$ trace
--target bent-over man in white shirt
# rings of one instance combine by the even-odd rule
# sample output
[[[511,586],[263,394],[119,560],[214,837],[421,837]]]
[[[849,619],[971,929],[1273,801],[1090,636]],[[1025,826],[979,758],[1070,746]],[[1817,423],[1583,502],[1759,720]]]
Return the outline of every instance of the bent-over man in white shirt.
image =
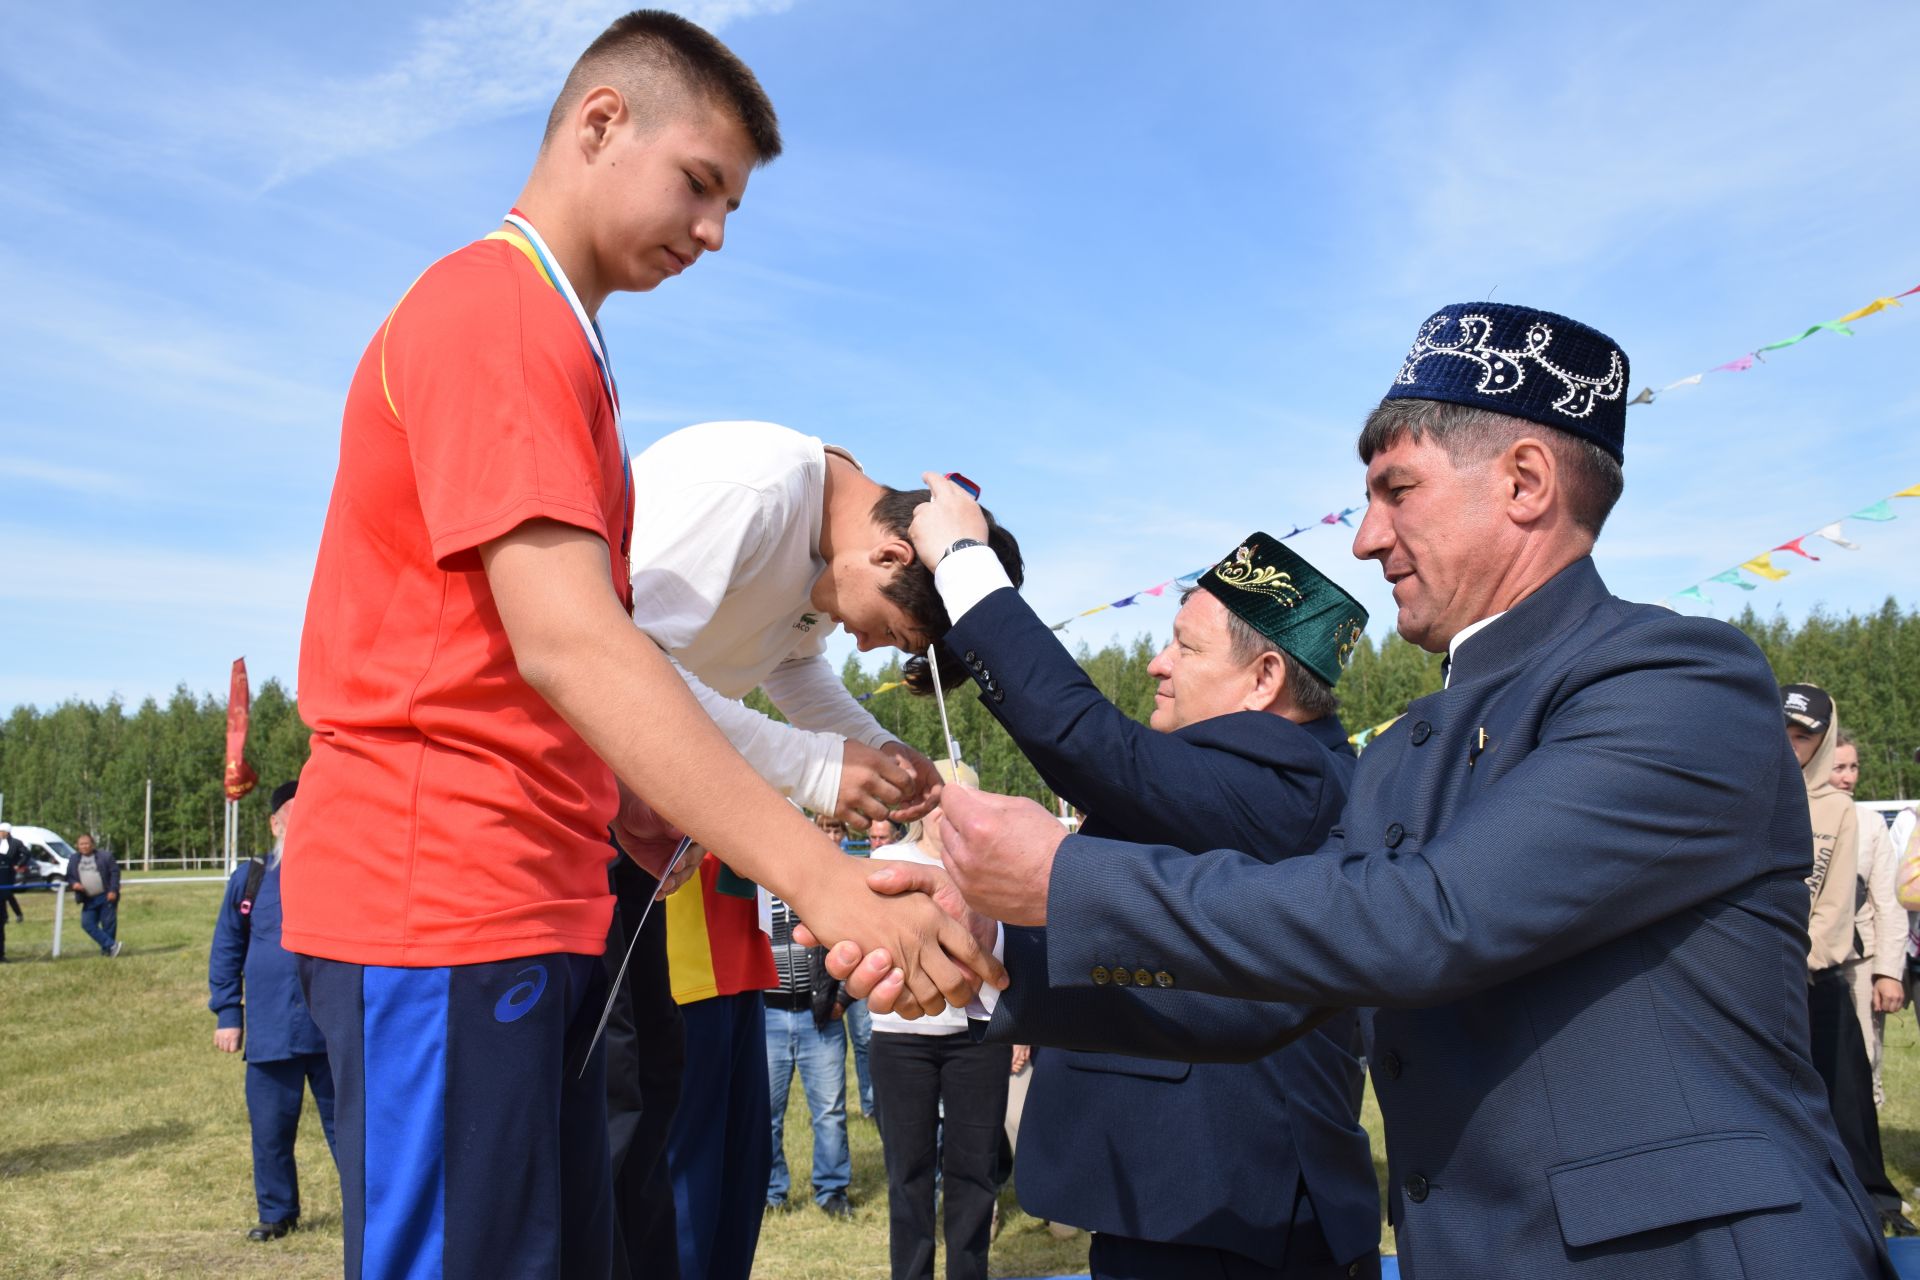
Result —
[[[849,452],[788,428],[763,422],[719,422],[686,427],[656,442],[633,461],[635,515],[632,553],[635,623],[670,655],[709,714],[761,777],[811,811],[835,814],[860,827],[890,814],[910,820],[928,809],[938,777],[927,758],[890,735],[849,693],[823,652],[835,625],[847,629],[862,652],[889,645],[912,654],[904,675],[918,693],[932,690],[924,653],[951,625],[931,573],[916,555],[909,533],[913,512],[929,498],[926,490],[899,492],[869,478]],[[989,518],[988,542],[1015,586],[1024,579],[1017,542]],[[741,699],[759,686],[790,723],[783,724],[745,706]],[[966,678],[958,662],[941,663],[949,688]]]

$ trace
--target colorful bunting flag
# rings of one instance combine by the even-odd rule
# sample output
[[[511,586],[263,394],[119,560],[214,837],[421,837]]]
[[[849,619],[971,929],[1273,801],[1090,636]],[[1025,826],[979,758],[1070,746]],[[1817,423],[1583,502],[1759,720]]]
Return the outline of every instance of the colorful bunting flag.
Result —
[[[1684,599],[1692,600],[1702,604],[1710,604],[1710,600],[1698,586],[1692,586],[1677,593],[1673,598],[1677,600]]]
[[[1867,305],[1840,317],[1838,322],[1843,324],[1861,319],[1879,312],[1890,307],[1898,307],[1902,305],[1894,297],[1884,297],[1875,300]]]
[[[1806,551],[1802,545],[1805,537],[1811,535],[1802,535],[1772,549],[1776,551],[1784,551],[1799,555],[1811,561],[1818,562],[1820,558]]]
[[[1840,547],[1851,550],[1861,550],[1859,544],[1850,541],[1843,536],[1840,522],[1835,522],[1815,531],[1816,535]]]
[[[1918,484],[1899,491],[1892,496],[1896,498],[1920,498],[1920,484]]]
[[[1813,324],[1795,336],[1762,346],[1747,354],[1711,368],[1705,372],[1745,372],[1765,353],[1795,346],[1823,330],[1844,336],[1854,336],[1854,330],[1848,326],[1853,322],[1902,305],[1898,300],[1920,292],[1920,284],[1900,294],[1878,298],[1833,320]],[[1657,391],[1651,387],[1645,387],[1627,403],[1631,406],[1653,403],[1658,395],[1676,388],[1700,383],[1705,375],[1697,374],[1668,384]]]
[[[1878,502],[1851,514],[1848,518],[1879,522],[1891,521],[1896,518],[1889,500],[1884,499]]]
[[[1757,590],[1757,585],[1748,582],[1741,577],[1737,569],[1730,569],[1714,576],[1708,580],[1736,586],[1747,591]]]
[[[1789,576],[1789,571],[1776,568],[1771,564],[1771,553],[1763,553],[1742,563],[1740,568],[1771,581],[1777,581]]]
[[[1132,606],[1135,602],[1136,598],[1139,593],[1135,593],[1124,598],[1111,602],[1110,607],[1117,608],[1123,608]]]

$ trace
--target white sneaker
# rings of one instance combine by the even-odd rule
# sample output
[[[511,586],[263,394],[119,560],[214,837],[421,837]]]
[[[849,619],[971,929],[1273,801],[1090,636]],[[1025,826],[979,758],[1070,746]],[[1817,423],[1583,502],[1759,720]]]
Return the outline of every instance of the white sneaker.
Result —
[[[121,954],[122,948],[122,944],[119,940],[115,940],[108,953],[109,957],[117,957]]]

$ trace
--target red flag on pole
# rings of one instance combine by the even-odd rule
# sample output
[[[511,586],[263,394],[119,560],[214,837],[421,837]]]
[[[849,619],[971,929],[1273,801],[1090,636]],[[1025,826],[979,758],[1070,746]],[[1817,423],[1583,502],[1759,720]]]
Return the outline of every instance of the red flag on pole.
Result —
[[[244,754],[249,721],[250,696],[244,657],[233,662],[227,718],[227,738],[224,786],[225,797],[231,801],[239,801],[257,785],[257,775],[244,759]]]

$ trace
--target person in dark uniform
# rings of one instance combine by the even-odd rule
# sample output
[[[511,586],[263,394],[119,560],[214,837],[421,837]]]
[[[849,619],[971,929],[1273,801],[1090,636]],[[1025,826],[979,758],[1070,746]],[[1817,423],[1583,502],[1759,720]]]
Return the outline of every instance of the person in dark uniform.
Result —
[[[952,831],[946,870],[975,911],[1045,932],[1006,931],[1007,988],[991,1035],[1183,1058],[1256,1054],[1297,1035],[1330,1007],[1376,1007],[1370,1066],[1386,1129],[1391,1213],[1404,1274],[1620,1280],[1893,1276],[1874,1208],[1851,1170],[1810,1055],[1806,991],[1811,833],[1806,789],[1781,724],[1777,687],[1763,654],[1735,627],[1617,598],[1599,578],[1590,550],[1621,488],[1628,361],[1610,337],[1562,316],[1501,303],[1451,305],[1429,318],[1359,440],[1369,504],[1353,546],[1392,582],[1402,637],[1449,658],[1443,690],[1418,699],[1367,747],[1336,832],[1319,855],[1272,863],[1072,835],[1032,802],[955,791],[941,800]],[[879,1010],[894,998],[883,954],[862,959],[841,947],[832,961]]]
[[[209,962],[210,1010],[216,1015],[215,1047],[225,1053],[246,1053],[246,1086],[258,1220],[246,1238],[259,1242],[278,1239],[298,1227],[300,1198],[294,1147],[305,1093],[310,1086],[330,1151],[335,1151],[334,1084],[322,1035],[309,1014],[294,956],[281,945],[281,858],[298,782],[286,781],[272,792],[270,822],[275,846],[267,859],[249,859],[231,877],[216,922]]]
[[[1184,594],[1170,640],[1148,668],[1158,684],[1150,726],[1131,719],[1104,697],[981,546],[985,523],[976,502],[951,480],[929,474],[933,497],[912,524],[916,552],[931,566],[953,625],[948,643],[979,687],[980,697],[1056,793],[1087,813],[1083,834],[1175,845],[1194,855],[1231,847],[1270,862],[1318,850],[1339,815],[1356,762],[1332,690],[1368,616],[1352,597],[1278,539],[1254,532]],[[1117,1054],[1042,1049],[1036,1053],[1015,1172],[1020,1204],[1035,1217],[1091,1229],[1091,1272],[1104,1280],[1174,1280],[1223,1272],[1238,1277],[1344,1277],[1379,1274],[1379,1193],[1368,1142],[1353,1105],[1363,1074],[1352,1049],[1357,1016],[1345,1009],[1283,1051],[1251,1064],[1165,1062]],[[1204,1160],[1169,1159],[1197,1146]]]
[[[12,834],[10,826],[0,822],[0,963],[8,962],[5,952],[5,935],[8,911],[17,919],[25,919],[14,888],[20,876],[28,870],[30,863],[29,853],[25,844]]]

